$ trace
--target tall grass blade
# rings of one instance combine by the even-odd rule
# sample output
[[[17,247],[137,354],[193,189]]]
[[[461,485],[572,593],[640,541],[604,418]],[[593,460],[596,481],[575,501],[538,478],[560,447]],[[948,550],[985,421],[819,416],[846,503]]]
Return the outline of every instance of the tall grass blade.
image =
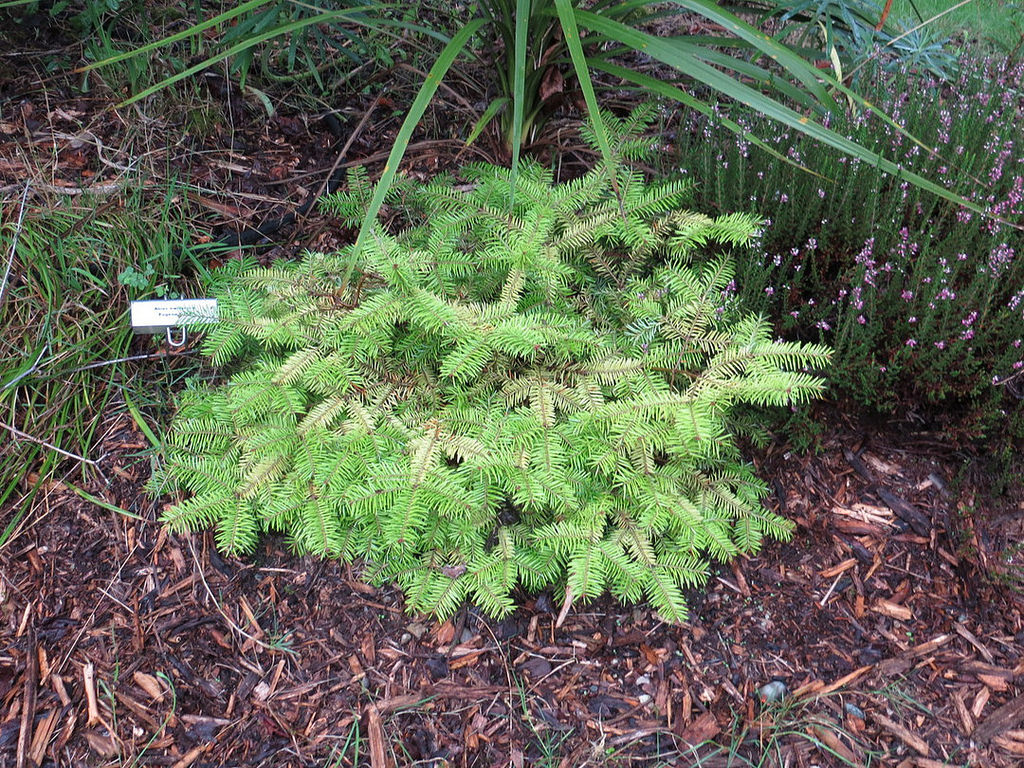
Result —
[[[677,4],[718,24],[739,38],[751,44],[785,68],[788,73],[797,78],[818,101],[829,111],[838,111],[840,108],[819,79],[819,73],[805,61],[784,45],[708,0],[672,0]]]
[[[119,107],[130,105],[195,74],[199,73],[214,64],[243,52],[260,43],[298,31],[310,26],[337,20],[343,20],[358,24],[366,24],[365,20],[350,9],[336,11],[328,11],[316,16],[308,17],[273,28],[254,35],[214,55],[143,90],[120,103]]]
[[[230,22],[248,12],[266,4],[268,0],[249,0],[249,1],[198,24],[191,26],[184,30],[125,52],[91,63],[73,70],[74,75],[107,66],[142,55],[182,40],[193,37],[202,32],[226,22]]]
[[[524,123],[526,59],[528,42],[527,35],[531,13],[532,0],[516,0],[514,66],[512,143],[512,170],[513,178],[512,187],[515,188],[515,175],[517,171],[522,142]]]
[[[577,15],[580,11],[572,7],[570,0],[555,0],[556,9],[561,24],[566,45],[589,112],[595,137],[604,158],[609,167],[609,171],[613,186],[618,194],[615,170],[616,161],[610,143],[606,127],[600,117],[600,112],[589,70],[589,65],[583,50],[577,23]]]
[[[485,23],[486,19],[475,19],[458,31],[442,51],[428,73],[425,81],[418,92],[400,128],[386,163],[381,177],[377,184],[360,228],[354,251],[358,253],[374,223],[387,193],[390,189],[398,169],[399,164],[407,149],[413,132],[445,75],[455,60],[464,50],[469,40]]]
[[[619,23],[585,11],[576,11],[577,15],[586,26],[624,44],[643,51],[659,61],[749,107],[822,143],[877,167],[899,179],[903,179],[941,198],[984,215],[984,208],[936,183],[905,169],[896,163],[819,124],[700,60],[685,46],[680,46],[679,41],[659,38]],[[564,4],[569,0],[555,0]],[[635,74],[627,78],[635,81]]]

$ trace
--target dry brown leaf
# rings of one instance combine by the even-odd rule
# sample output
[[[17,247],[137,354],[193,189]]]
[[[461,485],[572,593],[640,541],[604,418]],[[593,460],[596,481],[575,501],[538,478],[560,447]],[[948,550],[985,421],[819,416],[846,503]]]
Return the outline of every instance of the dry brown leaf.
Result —
[[[113,739],[108,735],[102,735],[94,731],[86,731],[84,735],[91,749],[104,759],[108,759],[117,754],[117,746]]]
[[[543,75],[539,90],[540,97],[542,102],[547,100],[556,95],[561,94],[564,90],[564,77],[558,68],[550,65]]]
[[[140,671],[136,671],[133,675],[133,679],[137,686],[146,693],[155,701],[161,701],[165,693],[165,689],[156,677]]]
[[[455,628],[450,620],[445,622],[437,628],[435,636],[436,638],[436,644],[439,646],[443,646],[447,645],[453,641],[455,634]]]
[[[819,739],[830,750],[851,765],[856,766],[862,765],[861,761],[855,753],[845,744],[840,739],[833,729],[838,726],[827,723],[814,723],[809,729],[811,733]]]

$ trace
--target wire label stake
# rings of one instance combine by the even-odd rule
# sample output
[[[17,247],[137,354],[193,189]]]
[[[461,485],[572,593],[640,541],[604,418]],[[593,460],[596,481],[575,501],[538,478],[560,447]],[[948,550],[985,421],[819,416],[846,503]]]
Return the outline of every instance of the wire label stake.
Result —
[[[219,320],[218,304],[216,299],[201,299],[132,301],[130,305],[132,327],[135,334],[166,334],[168,344],[175,347],[183,346],[187,340],[187,325],[211,323]],[[179,332],[177,336],[173,333],[175,329]]]

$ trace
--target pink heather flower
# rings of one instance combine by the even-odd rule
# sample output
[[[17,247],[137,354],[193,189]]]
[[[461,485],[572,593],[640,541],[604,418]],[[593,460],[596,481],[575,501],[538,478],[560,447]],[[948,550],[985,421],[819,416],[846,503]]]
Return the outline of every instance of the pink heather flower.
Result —
[[[911,338],[906,341],[905,345],[909,347],[915,347],[917,344],[916,340],[912,338]]]
[[[1024,367],[1024,361],[1019,360],[1013,364],[1013,368],[1014,370],[1018,370]]]
[[[769,296],[773,295],[775,291],[773,287],[769,286],[765,288],[765,293]]]
[[[1013,346],[1016,348],[1020,348],[1022,343],[1022,339],[1018,339],[1013,342]]]
[[[866,319],[863,315],[859,315],[857,319],[858,323],[862,325],[866,324],[867,320]]]
[[[1004,242],[1000,244],[990,252],[988,265],[989,270],[993,277],[998,277],[1014,258],[1014,249]]]
[[[972,339],[974,334],[973,329],[969,328],[961,334],[959,339],[967,341]]]
[[[825,191],[823,189],[819,188],[817,191],[818,195],[820,199],[824,199],[826,195]]]
[[[945,348],[946,344],[945,345],[945,341],[939,341],[934,343],[934,346],[941,350]]]
[[[909,290],[904,290],[901,294],[901,298],[905,301],[909,301],[913,299],[913,292]]]
[[[913,324],[917,322],[917,318],[916,316],[912,316],[908,318],[908,323]]]
[[[972,311],[968,316],[961,321],[963,325],[967,327],[971,326],[976,319],[978,315],[977,311]]]
[[[830,325],[824,320],[820,320],[815,324],[817,328],[827,331],[831,329]]]

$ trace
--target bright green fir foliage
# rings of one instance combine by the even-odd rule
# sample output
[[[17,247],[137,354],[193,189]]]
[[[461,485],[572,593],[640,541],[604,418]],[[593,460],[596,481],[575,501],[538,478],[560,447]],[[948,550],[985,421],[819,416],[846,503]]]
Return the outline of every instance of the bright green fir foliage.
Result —
[[[297,551],[366,561],[374,578],[395,580],[413,608],[449,616],[468,598],[495,616],[512,611],[514,590],[566,585],[571,599],[595,598],[606,590],[625,602],[648,598],[666,620],[681,621],[687,613],[682,591],[706,579],[708,556],[720,560],[759,549],[763,536],[786,538],[792,527],[759,503],[767,490],[736,450],[729,413],[737,402],[783,405],[806,400],[822,390],[821,379],[803,371],[828,364],[824,347],[772,341],[767,323],[741,314],[726,298],[733,268],[726,259],[703,256],[708,243],[742,244],[755,234],[757,221],[737,214],[711,219],[681,208],[687,189],[679,182],[648,184],[635,172],[601,166],[579,180],[557,186],[539,165],[523,165],[512,184],[509,170],[481,165],[465,168],[462,183],[401,184],[390,197],[396,232],[379,227],[357,255],[352,249],[239,273],[218,295],[223,320],[208,329],[204,352],[233,373],[223,386],[186,391],[166,443],[167,457],[153,488],[177,487],[190,495],[165,513],[173,529],[215,527],[218,546],[232,553],[252,552],[262,532],[283,532]],[[326,206],[352,224],[360,222],[371,190],[362,173]],[[619,157],[640,151],[639,142],[619,139]]]

